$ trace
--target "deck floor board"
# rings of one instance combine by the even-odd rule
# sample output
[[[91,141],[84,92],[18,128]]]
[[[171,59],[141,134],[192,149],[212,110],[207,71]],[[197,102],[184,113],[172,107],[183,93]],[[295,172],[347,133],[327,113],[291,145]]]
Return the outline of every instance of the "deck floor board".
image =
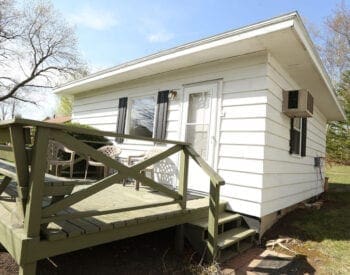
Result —
[[[195,210],[208,208],[208,198],[204,198],[192,197],[187,204],[187,209],[184,211],[178,203],[146,208],[124,212],[107,214],[81,218],[71,219],[62,221],[52,222],[42,229],[42,237],[50,241],[54,241],[67,238],[71,238],[86,234],[96,233],[102,231],[137,225],[160,220],[172,219]],[[133,185],[124,186],[120,184],[115,184],[79,202],[60,212],[60,214],[71,213],[86,211],[103,211],[120,208],[149,205],[156,203],[165,203],[172,202],[173,199],[166,196],[147,187],[143,186],[137,192]],[[0,197],[0,203],[7,211],[4,215],[12,216],[16,209],[16,203],[15,199],[16,193],[16,185],[11,183]],[[88,187],[88,185],[83,186],[76,186],[73,191],[75,192]],[[49,204],[49,198],[45,198],[45,205]]]

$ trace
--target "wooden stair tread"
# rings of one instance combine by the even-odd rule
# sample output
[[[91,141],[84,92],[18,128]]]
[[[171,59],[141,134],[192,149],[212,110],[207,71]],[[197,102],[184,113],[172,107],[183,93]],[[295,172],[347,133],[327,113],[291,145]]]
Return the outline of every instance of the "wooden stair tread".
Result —
[[[228,260],[233,258],[234,257],[247,250],[253,247],[253,243],[242,242],[244,243],[240,243],[239,248],[238,250],[230,249],[223,250],[220,252],[219,259],[220,262],[224,262]]]
[[[242,227],[238,227],[222,233],[223,234],[218,235],[218,240],[217,245],[219,249],[223,249],[238,242],[239,241],[256,234],[256,232],[254,229],[250,229]]]
[[[239,214],[234,213],[230,212],[221,212],[219,218],[218,223],[219,225],[222,224],[236,220],[240,219],[242,216]],[[208,227],[208,217],[200,219],[190,222],[191,225],[193,225],[207,229]]]

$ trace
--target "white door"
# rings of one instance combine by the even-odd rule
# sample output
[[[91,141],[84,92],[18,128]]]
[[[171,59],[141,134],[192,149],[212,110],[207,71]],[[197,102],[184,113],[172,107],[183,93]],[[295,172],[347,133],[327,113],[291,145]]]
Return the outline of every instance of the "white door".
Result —
[[[215,138],[217,111],[217,83],[212,83],[210,84],[206,84],[191,86],[186,86],[184,90],[184,101],[182,131],[182,139],[190,143],[195,150],[209,165],[213,166],[214,160],[216,142]],[[203,192],[208,192],[209,188],[209,179],[193,161],[190,161],[189,178],[189,189],[195,190]]]

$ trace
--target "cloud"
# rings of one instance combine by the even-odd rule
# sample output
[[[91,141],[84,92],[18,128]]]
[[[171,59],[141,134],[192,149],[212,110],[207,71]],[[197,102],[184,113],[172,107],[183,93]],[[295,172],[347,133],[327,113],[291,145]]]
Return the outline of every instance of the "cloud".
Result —
[[[79,12],[72,14],[71,13],[68,17],[69,21],[77,25],[81,25],[88,28],[95,30],[106,30],[117,25],[118,24],[118,20],[116,16],[116,15],[109,11],[100,9],[96,9],[89,6],[84,6]]]
[[[155,33],[152,33],[147,36],[147,40],[152,43],[165,42],[169,41],[170,40],[174,37],[174,34],[171,33],[163,30]]]
[[[172,32],[168,31],[165,25],[165,20],[159,17],[160,16],[156,16],[152,16],[139,18],[139,30],[141,34],[145,36],[148,42],[153,43],[159,43],[166,42],[174,38],[174,34]]]

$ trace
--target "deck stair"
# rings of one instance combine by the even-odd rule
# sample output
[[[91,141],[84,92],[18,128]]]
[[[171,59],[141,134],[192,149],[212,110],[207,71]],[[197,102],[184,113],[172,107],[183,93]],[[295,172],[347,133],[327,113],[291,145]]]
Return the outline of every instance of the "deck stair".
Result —
[[[243,219],[241,215],[230,211],[222,211],[220,214],[218,224],[218,239],[217,243],[218,251],[217,260],[223,261],[236,255],[251,247],[255,241],[256,232],[254,229],[250,229]],[[199,219],[189,223],[186,226],[185,234],[189,242],[200,255],[204,255],[208,239],[208,218],[204,219]]]

